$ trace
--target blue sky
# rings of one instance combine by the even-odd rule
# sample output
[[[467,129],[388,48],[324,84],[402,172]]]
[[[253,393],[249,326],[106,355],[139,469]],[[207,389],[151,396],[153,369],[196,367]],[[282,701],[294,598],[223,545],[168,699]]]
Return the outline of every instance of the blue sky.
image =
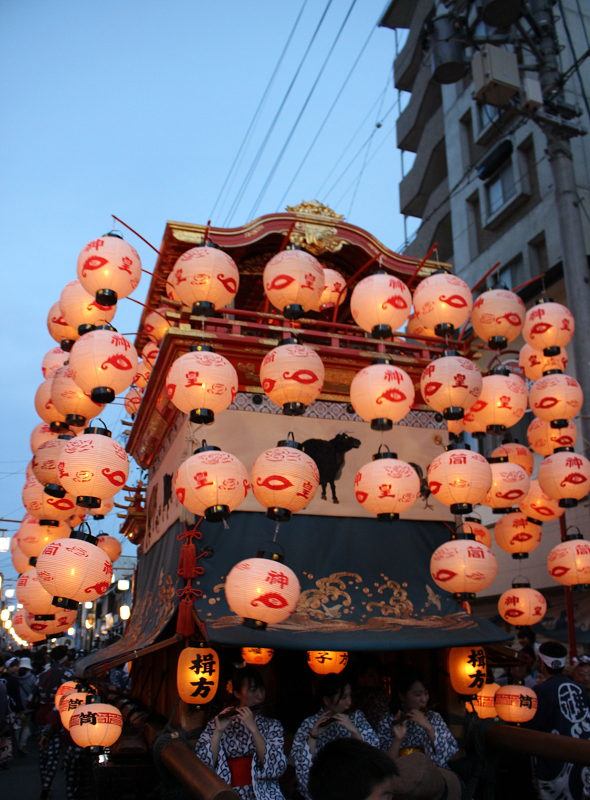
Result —
[[[0,244],[4,287],[0,297],[4,344],[1,350],[2,390],[1,394],[0,517],[22,518],[21,494],[31,431],[38,421],[33,404],[42,357],[54,344],[46,329],[46,314],[66,283],[75,278],[76,257],[84,244],[111,228],[110,214],[116,214],[158,247],[167,219],[206,223],[304,0],[192,0],[96,2],[6,0],[0,10],[0,70],[4,111],[0,125]],[[383,11],[384,0],[358,0],[254,216],[307,199],[320,199],[394,249],[403,241],[403,220],[399,213],[400,159],[394,128],[399,109],[391,77],[396,38],[389,29],[376,29],[323,131],[285,199],[284,194],[344,80]],[[333,0],[240,203],[231,218],[231,226],[246,222],[349,10],[352,0]],[[212,225],[224,225],[231,205],[281,103],[328,1],[308,0],[237,172],[212,217]],[[124,334],[136,331],[141,308],[123,299],[112,323]],[[113,405],[104,416],[115,435],[121,438],[123,409]],[[156,254],[127,232],[148,270],[154,266]],[[8,578],[16,578],[8,557],[0,553],[0,571]],[[101,526],[116,534],[119,522],[113,514]],[[148,285],[146,275],[133,296],[143,301]],[[123,551],[131,555],[136,549],[127,542]],[[0,523],[12,533],[17,525]],[[369,149],[362,147],[374,130]],[[379,130],[374,124],[387,116]]]

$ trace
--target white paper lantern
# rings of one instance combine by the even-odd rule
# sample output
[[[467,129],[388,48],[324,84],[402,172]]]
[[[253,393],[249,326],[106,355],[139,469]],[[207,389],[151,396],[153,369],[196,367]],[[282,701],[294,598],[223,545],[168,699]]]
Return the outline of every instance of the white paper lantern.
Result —
[[[160,343],[169,329],[173,324],[166,318],[165,313],[169,310],[165,307],[161,307],[149,312],[144,320],[142,328],[144,333],[148,335],[152,341]]]
[[[45,487],[46,493],[54,497],[61,497],[65,496],[65,491],[61,485],[59,478],[57,467],[61,451],[69,439],[73,437],[69,434],[63,434],[55,439],[50,439],[42,443],[35,452],[31,463],[33,476]]]
[[[136,414],[141,403],[144,391],[135,387],[131,387],[125,396],[124,403],[125,410],[132,416]]]
[[[144,362],[152,369],[158,356],[159,348],[158,344],[150,340],[146,344],[143,348],[141,355]]]
[[[353,290],[350,303],[351,313],[356,324],[375,338],[383,339],[391,337],[393,332],[402,328],[408,319],[412,305],[412,297],[407,285],[397,278],[385,272],[378,272],[362,279]]]
[[[138,285],[141,277],[141,261],[135,249],[117,234],[110,233],[88,243],[79,254],[77,264],[77,275],[83,288],[90,294],[95,296],[97,303],[103,306],[113,306],[118,300],[131,294]]]
[[[116,562],[120,556],[122,551],[122,546],[118,539],[107,534],[100,534],[97,538],[97,546],[108,555],[112,563]]]
[[[151,372],[151,368],[148,364],[141,360],[140,360],[135,374],[133,380],[133,384],[139,389],[144,389],[147,385]]]
[[[538,480],[531,480],[528,494],[519,503],[519,509],[535,521],[546,522],[554,520],[563,515],[565,508],[560,508],[558,500],[552,498],[545,494],[539,484]]]
[[[42,641],[46,638],[43,634],[32,631],[25,622],[26,612],[22,609],[15,612],[12,617],[12,628],[19,637],[31,644]]]
[[[466,534],[472,534],[477,542],[485,545],[486,547],[491,548],[492,544],[492,535],[488,528],[480,523],[481,522],[474,517],[467,517],[463,522],[461,528],[462,532]]]
[[[420,480],[416,471],[410,464],[397,459],[397,455],[392,453],[388,452],[379,452],[373,456],[373,460],[361,467],[355,478],[355,495],[358,502],[369,513],[377,515],[377,519],[389,521],[399,518],[399,514],[408,511],[414,504],[419,496],[420,488]]]
[[[471,314],[471,320],[475,333],[493,349],[503,350],[508,343],[516,339],[521,332],[524,324],[526,311],[525,305],[518,295],[513,292],[503,289],[491,289],[481,294],[475,302]]]
[[[62,313],[58,300],[51,307],[48,313],[47,320],[47,327],[50,335],[61,347],[65,351],[69,352],[73,343],[79,336],[77,330],[68,325]]]
[[[529,626],[539,623],[545,615],[547,608],[546,600],[540,592],[531,588],[529,584],[514,582],[512,588],[501,595],[498,602],[498,610],[502,618],[510,624],[517,626]]]
[[[78,280],[73,280],[64,287],[61,294],[59,303],[65,322],[81,335],[87,332],[91,326],[104,325],[110,323],[114,316],[116,309],[116,305],[102,306],[97,303],[93,294],[89,294]]]
[[[529,380],[536,381],[543,377],[544,372],[556,370],[565,371],[568,361],[568,355],[566,349],[562,348],[560,353],[556,356],[549,357],[544,355],[542,351],[525,344],[521,349],[519,355],[519,365],[525,375]]]
[[[434,497],[445,505],[449,506],[453,514],[471,513],[473,505],[480,503],[484,498],[492,483],[492,473],[490,465],[484,457],[468,449],[452,446],[432,461],[428,468],[427,478],[429,489]]]
[[[268,353],[263,360],[260,369],[260,381],[264,391],[273,403],[282,407],[284,414],[298,416],[304,413],[307,406],[314,402],[322,390],[324,379],[324,366],[318,354],[310,348],[301,344],[295,339],[288,339]]]
[[[531,519],[523,512],[512,512],[501,517],[496,524],[494,531],[495,538],[499,547],[512,555],[513,559],[521,559],[528,558],[528,554],[534,550],[540,544],[542,536],[542,529],[540,524]]]
[[[538,705],[538,699],[534,690],[524,685],[507,685],[501,687],[496,691],[495,698],[495,706],[497,714],[503,721],[519,724],[530,721],[535,715]]]
[[[516,504],[527,495],[530,487],[530,477],[523,467],[517,464],[511,464],[506,456],[496,456],[489,459],[492,475],[492,484],[486,495],[480,503],[495,510],[508,509]]]
[[[590,490],[590,461],[580,453],[574,452],[573,448],[556,448],[553,454],[544,459],[538,470],[538,481],[541,488],[548,496],[559,501],[559,506],[563,508],[575,507],[579,501],[587,495]]]
[[[292,514],[305,508],[315,496],[319,483],[319,472],[315,461],[305,454],[297,442],[288,439],[279,442],[277,447],[266,451],[257,458],[252,467],[251,474],[251,485],[254,496],[267,510],[267,516],[278,521],[288,521]]]
[[[68,353],[58,346],[51,349],[46,353],[42,361],[42,374],[45,379],[51,378],[59,367],[63,366],[68,359]]]
[[[538,418],[551,423],[551,427],[558,428],[567,428],[567,421],[576,416],[581,410],[583,402],[583,393],[580,385],[576,379],[561,372],[544,376],[532,385],[529,394],[530,408]]]
[[[226,252],[208,243],[190,249],[181,255],[175,264],[168,281],[184,305],[191,307],[194,315],[210,315],[216,310],[229,305],[234,299],[239,287],[239,271],[234,261]]]
[[[30,515],[40,520],[55,521],[65,521],[72,513],[76,505],[76,501],[74,496],[66,494],[61,497],[55,497],[48,494],[44,491],[44,487],[34,476],[25,482],[22,493],[23,504]]]
[[[355,375],[350,388],[350,396],[351,402],[357,414],[364,420],[371,423],[371,429],[386,431],[391,429],[394,423],[402,420],[409,412],[414,402],[415,392],[411,379],[405,371],[392,365],[388,359],[379,359]]]
[[[423,371],[420,381],[420,391],[425,402],[436,411],[441,412],[446,419],[460,419],[464,416],[465,410],[470,410],[482,393],[482,376],[478,368],[471,360],[461,357],[454,351],[446,351],[444,356],[431,362]]]
[[[457,599],[469,599],[477,593],[486,589],[491,585],[496,576],[498,568],[496,557],[489,548],[469,538],[458,538],[445,543],[435,550],[431,558],[430,569],[433,580],[441,588],[454,594]]]
[[[590,543],[584,541],[580,534],[570,536],[551,550],[547,560],[547,568],[552,578],[559,583],[566,586],[590,586]]]
[[[87,704],[79,707],[71,716],[69,722],[69,732],[75,744],[81,747],[111,747],[119,738],[122,732],[123,722],[121,713],[115,706],[102,703],[93,703],[89,706],[87,697]]]
[[[110,328],[98,328],[85,334],[75,343],[70,356],[70,369],[75,382],[86,392],[90,393],[92,400],[98,403],[111,403],[115,396],[129,387],[137,370],[137,351],[129,340]]]
[[[40,581],[37,572],[35,568],[31,568],[21,574],[16,584],[16,594],[17,600],[23,607],[27,611],[33,614],[43,615],[48,614],[54,614],[60,610],[53,603],[53,597],[44,587]]]
[[[434,273],[419,283],[413,295],[414,310],[420,321],[427,327],[434,330],[437,336],[450,336],[468,320],[472,307],[472,296],[471,291],[465,282],[456,276],[441,271]]]
[[[238,381],[237,374],[232,364],[225,358],[217,353],[209,345],[197,345],[194,349],[175,360],[168,372],[166,380],[166,390],[171,401],[182,413],[189,414],[191,422],[209,424],[214,421],[215,414],[221,413],[233,402],[238,389]]]
[[[54,439],[57,439],[59,433],[51,430],[49,423],[42,422],[36,425],[31,434],[30,443],[31,452],[34,454],[38,448],[43,442]]]
[[[279,561],[258,557],[243,560],[234,566],[227,576],[224,589],[227,601],[231,611],[243,619],[245,624],[253,628],[265,629],[268,624],[277,624],[288,618],[297,605],[300,592],[300,585],[296,575],[291,569]]]
[[[43,421],[50,425],[57,434],[65,431],[69,428],[65,421],[65,416],[58,411],[51,396],[52,387],[54,378],[51,378],[44,381],[38,388],[35,394],[34,402],[36,411]]]
[[[68,441],[62,451],[58,465],[58,472],[61,483],[68,493],[76,493],[76,504],[85,508],[99,508],[100,501],[112,497],[125,485],[129,471],[129,460],[123,447],[111,439],[109,430],[98,428],[87,428],[86,432]]]
[[[552,454],[556,448],[563,447],[573,447],[577,441],[578,435],[576,425],[570,419],[566,428],[552,428],[550,422],[536,418],[530,423],[527,432],[527,440],[533,451],[543,456],[547,456]]]
[[[517,442],[506,442],[492,450],[491,457],[496,457],[507,456],[509,463],[520,465],[527,473],[530,478],[534,469],[534,458],[530,450],[525,446]]]
[[[40,520],[32,516],[27,514],[21,523],[15,536],[19,547],[23,554],[28,558],[37,558],[46,545],[57,539],[69,536],[70,529],[66,522],[60,521],[55,526],[47,525],[41,525]]]
[[[324,271],[318,260],[309,253],[303,250],[294,248],[284,250],[273,257],[266,264],[263,274],[263,284],[266,295],[271,304],[290,319],[297,319],[307,312],[318,308],[325,285]]]
[[[567,346],[573,336],[575,329],[575,322],[572,313],[564,306],[554,302],[549,298],[542,298],[537,300],[534,306],[527,311],[523,334],[525,341],[533,348],[543,352],[547,356],[559,356],[560,349]]]
[[[190,511],[212,522],[224,519],[245,499],[249,486],[247,470],[239,460],[231,454],[209,445],[203,440],[203,445],[192,456],[182,463],[175,474],[174,485],[179,502]]]
[[[63,366],[56,371],[51,384],[51,399],[57,412],[65,417],[65,421],[68,426],[83,427],[92,419],[100,415],[105,408],[104,404],[94,402],[89,393],[83,390],[74,380],[72,370],[67,366]]]
[[[59,706],[59,713],[62,724],[66,730],[69,730],[69,724],[72,714],[78,710],[80,706],[84,705],[90,692],[74,691],[67,694],[61,698]]]
[[[333,308],[342,304],[347,296],[346,282],[345,278],[338,272],[332,268],[324,267],[324,278],[325,282],[324,289],[320,298],[318,309],[321,311]]]
[[[486,426],[487,431],[491,433],[503,433],[508,428],[516,424],[523,416],[527,407],[527,392],[526,385],[522,379],[516,375],[509,373],[507,369],[500,367],[494,370],[492,374],[483,378],[481,395],[469,412],[482,424]]]
[[[43,588],[54,598],[55,605],[70,609],[80,602],[95,600],[106,592],[112,582],[112,562],[105,552],[92,543],[80,538],[57,539],[43,549],[37,560],[36,568],[38,579]]]

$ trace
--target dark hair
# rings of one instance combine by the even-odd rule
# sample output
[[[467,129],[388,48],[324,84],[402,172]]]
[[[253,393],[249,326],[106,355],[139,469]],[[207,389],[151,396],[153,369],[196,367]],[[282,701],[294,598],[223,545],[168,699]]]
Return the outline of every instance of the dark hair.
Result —
[[[324,676],[319,682],[317,688],[317,696],[322,704],[325,697],[333,702],[338,702],[345,690],[347,686],[351,686],[351,681],[349,675],[345,671],[338,674],[330,673]]]
[[[231,679],[232,691],[236,692],[240,692],[245,681],[248,683],[248,688],[258,689],[259,688],[265,688],[264,680],[258,670],[251,666],[246,666],[241,668],[237,668],[233,673]]]
[[[314,760],[309,773],[308,792],[313,800],[364,800],[369,797],[375,787],[389,777],[398,775],[397,765],[386,753],[363,741],[350,738],[343,738],[332,741],[325,745]]]
[[[412,669],[404,669],[397,673],[396,672],[395,684],[395,688],[398,693],[406,694],[416,682],[419,682],[426,686],[426,684],[422,676],[416,671]]]
[[[531,627],[526,626],[519,629],[517,635],[518,639],[528,638],[532,643],[536,643],[536,634]]]
[[[539,653],[549,658],[564,659],[567,655],[567,648],[561,643],[552,641],[542,642],[539,649]],[[565,667],[565,663],[563,667],[551,668],[544,662],[542,662],[550,675],[557,675],[562,673]]]

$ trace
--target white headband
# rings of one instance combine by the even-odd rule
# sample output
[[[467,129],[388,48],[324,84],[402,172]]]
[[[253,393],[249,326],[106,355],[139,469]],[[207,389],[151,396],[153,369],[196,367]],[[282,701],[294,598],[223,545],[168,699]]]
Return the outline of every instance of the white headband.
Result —
[[[545,664],[550,668],[555,670],[562,669],[565,667],[566,660],[567,656],[560,658],[553,656],[547,656],[539,651],[538,655]]]

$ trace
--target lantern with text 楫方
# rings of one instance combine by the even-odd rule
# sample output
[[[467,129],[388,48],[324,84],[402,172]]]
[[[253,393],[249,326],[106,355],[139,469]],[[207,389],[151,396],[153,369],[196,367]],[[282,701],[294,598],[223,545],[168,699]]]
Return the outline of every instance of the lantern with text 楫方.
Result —
[[[531,480],[528,494],[518,503],[519,509],[532,519],[541,522],[548,522],[554,520],[563,515],[565,509],[560,507],[558,500],[549,497],[542,489],[537,479]]]
[[[66,521],[73,512],[76,505],[75,496],[66,494],[62,497],[55,497],[45,493],[43,485],[33,476],[25,482],[22,493],[23,504],[30,515],[40,520],[45,524],[55,527],[59,521]]]
[[[260,368],[260,380],[263,390],[273,403],[281,407],[285,415],[298,416],[303,414],[307,406],[315,401],[322,389],[324,378],[324,366],[320,357],[314,350],[302,344],[295,338],[289,338],[265,355]]]
[[[529,380],[536,381],[540,379],[545,372],[556,370],[565,371],[568,361],[568,354],[564,347],[557,356],[545,356],[542,351],[535,349],[526,343],[521,349],[519,353],[519,366]]]
[[[18,636],[31,644],[45,640],[45,636],[41,633],[37,633],[28,627],[26,623],[26,615],[24,610],[20,609],[15,612],[12,617],[12,627]]]
[[[494,449],[491,453],[491,458],[506,456],[509,463],[518,465],[522,467],[530,478],[534,469],[534,458],[530,450],[525,446],[517,442],[506,442]]]
[[[472,296],[470,288],[462,279],[442,271],[437,271],[419,283],[414,293],[413,300],[414,310],[420,321],[428,328],[434,330],[437,336],[450,336],[468,320],[472,309]]]
[[[271,304],[283,314],[287,319],[298,319],[307,312],[318,308],[325,285],[324,271],[318,260],[308,252],[296,246],[289,246],[268,261],[263,271],[263,284],[266,295]]]
[[[484,689],[486,678],[486,654],[484,648],[480,646],[470,647],[452,647],[449,652],[449,659],[448,670],[452,687],[459,695],[476,695]]]
[[[242,647],[241,654],[244,662],[251,665],[256,665],[260,666],[268,664],[272,659],[274,653],[274,649],[255,647]]]
[[[34,400],[35,409],[37,413],[42,420],[49,425],[51,430],[56,433],[61,433],[68,430],[68,426],[65,421],[65,416],[58,411],[52,399],[51,394],[54,379],[53,377],[44,381],[37,389]]]
[[[324,289],[320,298],[318,310],[322,311],[333,308],[342,304],[347,295],[346,282],[342,275],[332,268],[324,267]]]
[[[440,502],[449,507],[452,514],[467,514],[473,510],[473,506],[481,502],[484,498],[492,483],[492,472],[489,464],[485,458],[479,454],[471,451],[468,446],[450,445],[447,450],[432,461],[428,468],[427,477],[429,489],[434,497]]]
[[[236,371],[231,363],[224,357],[215,353],[214,349],[208,345],[195,345],[190,351],[174,361],[168,372],[166,380],[166,391],[173,404],[182,412],[189,415],[191,422],[209,424],[213,422],[216,415],[227,409],[234,399],[238,389],[238,380]]]
[[[238,290],[240,278],[238,269],[233,259],[223,251],[208,241],[190,249],[178,258],[168,279],[183,304],[191,308],[193,314],[209,316],[232,302]]]
[[[491,585],[497,574],[498,566],[496,558],[490,549],[484,545],[475,541],[474,537],[470,534],[460,535],[438,547],[431,557],[430,568],[431,575],[435,583],[441,588],[453,594],[456,600],[471,600],[476,593],[482,591]]]
[[[528,581],[513,581],[512,588],[501,595],[498,601],[498,610],[502,618],[511,625],[518,626],[529,626],[539,623],[545,615],[547,608],[546,600],[540,592],[531,588]]]
[[[476,541],[491,549],[492,543],[492,535],[488,528],[481,523],[482,522],[474,517],[467,517],[463,522],[461,528],[462,532],[473,535]]]
[[[573,447],[577,440],[578,434],[576,426],[574,422],[570,420],[566,428],[553,428],[550,423],[535,417],[528,427],[527,432],[527,440],[532,450],[540,455],[545,456],[551,455],[557,447]]]
[[[166,313],[169,309],[165,307],[161,307],[151,311],[147,314],[142,326],[143,331],[155,342],[160,344],[172,324],[166,317]]]
[[[203,705],[214,699],[218,688],[220,667],[218,654],[212,648],[202,647],[187,647],[180,654],[177,666],[177,687],[180,698],[184,703]]]
[[[40,520],[30,515],[26,515],[20,525],[16,535],[19,548],[27,558],[37,558],[46,545],[58,538],[63,538],[69,536],[70,530],[69,525],[63,521],[59,521],[55,526],[43,525]]]
[[[88,243],[79,254],[77,264],[77,276],[84,290],[94,297],[100,306],[114,306],[118,299],[129,296],[139,284],[141,275],[141,261],[135,249],[118,234],[111,232]]]
[[[530,487],[530,477],[523,467],[517,464],[510,463],[507,456],[502,455],[488,458],[492,473],[492,483],[486,495],[481,502],[494,510],[494,513],[505,513],[507,509],[511,508],[527,495]]]
[[[538,469],[538,481],[541,488],[548,496],[559,501],[559,506],[563,508],[575,507],[581,499],[585,497],[590,490],[590,462],[587,458],[570,447],[561,447],[555,449],[553,454],[545,458]]]
[[[502,686],[496,691],[495,700],[495,704],[497,716],[505,722],[521,724],[530,721],[535,715],[538,705],[538,699],[534,690],[526,686],[517,684]]]
[[[380,271],[362,279],[353,290],[350,302],[351,314],[356,324],[375,338],[384,339],[392,336],[393,332],[402,328],[408,319],[412,305],[412,297],[407,285],[397,278],[383,271]]]
[[[376,515],[378,519],[388,521],[399,518],[399,514],[408,510],[415,504],[420,492],[420,479],[414,467],[407,463],[397,459],[397,455],[387,450],[381,453],[381,447],[378,453],[373,455],[373,460],[362,467],[356,475],[354,487],[356,499],[365,510]]]
[[[54,347],[46,353],[42,361],[42,374],[45,379],[51,378],[59,367],[63,366],[68,359],[68,354],[60,347]]]
[[[342,672],[348,663],[348,653],[344,651],[307,651],[307,662],[312,671],[319,675],[334,674]]]
[[[534,520],[528,518],[526,513],[520,511],[507,514],[500,518],[494,529],[494,534],[496,542],[501,549],[511,554],[513,559],[523,559],[528,558],[528,554],[540,544],[542,536],[542,529],[540,524]]]
[[[247,470],[235,456],[207,443],[204,439],[202,446],[179,466],[174,478],[174,489],[180,503],[191,512],[199,516],[204,516],[207,521],[214,522],[226,519],[240,504],[245,499],[249,487]]]
[[[110,403],[120,393],[130,386],[136,373],[138,360],[136,349],[131,342],[110,326],[101,326],[83,335],[75,344],[71,353],[69,367],[75,383],[90,395],[92,401],[96,403]]]
[[[116,305],[102,306],[96,302],[94,295],[89,294],[78,280],[73,280],[63,288],[60,298],[60,308],[67,324],[77,331],[78,335],[82,335],[95,326],[110,323],[114,316],[116,309]]]
[[[566,347],[572,339],[575,329],[575,322],[572,313],[564,306],[554,302],[549,298],[540,298],[527,312],[523,332],[523,337],[528,345],[550,357],[559,355],[561,348]]]
[[[471,409],[480,396],[482,389],[482,376],[476,365],[468,359],[462,357],[454,350],[444,351],[443,357],[433,361],[424,369],[420,381],[420,391],[424,401],[436,411],[441,412],[446,420],[453,420],[463,418],[465,411]]]
[[[90,394],[82,389],[74,380],[72,370],[66,365],[57,370],[52,380],[51,391],[51,398],[57,411],[65,417],[65,421],[68,426],[81,427],[85,426],[89,420],[100,415],[104,409],[106,405],[92,401]]]
[[[403,370],[394,366],[390,359],[382,358],[374,361],[371,365],[360,370],[353,379],[350,388],[350,399],[356,413],[365,421],[370,422],[373,430],[387,431],[406,416],[414,403],[415,392],[411,377]]]
[[[546,375],[532,385],[529,394],[530,407],[536,417],[550,423],[550,427],[559,429],[568,427],[568,421],[581,412],[583,401],[583,393],[580,385],[576,379],[562,373],[557,372]]]
[[[481,395],[469,411],[485,426],[488,433],[502,433],[517,423],[525,413],[527,406],[527,392],[526,385],[522,379],[504,367],[495,367],[490,375],[483,378]]]
[[[86,537],[78,538],[79,534],[75,531],[69,539],[59,539],[46,546],[37,559],[36,568],[39,581],[45,590],[53,595],[53,604],[60,608],[73,609],[80,602],[94,600],[104,594],[110,586],[113,572],[111,561],[107,554],[93,543],[94,537]]]
[[[69,733],[75,744],[85,748],[103,748],[112,746],[120,737],[122,730],[123,722],[121,713],[115,706],[100,702],[100,698],[89,695],[85,703],[72,713],[69,722]]]
[[[116,562],[121,555],[122,550],[122,546],[119,540],[116,538],[107,534],[98,534],[96,545],[107,554],[112,563]]]
[[[550,551],[547,560],[547,566],[549,573],[554,580],[563,585],[568,586],[584,588],[590,587],[590,544],[579,534],[569,534],[567,539],[559,544]]]
[[[59,712],[61,721],[66,730],[68,730],[71,716],[79,707],[85,704],[90,692],[72,691],[61,698],[59,705]]]
[[[288,439],[279,441],[276,447],[262,453],[253,464],[251,472],[251,485],[254,496],[267,510],[267,517],[277,521],[288,521],[292,514],[304,509],[314,497],[319,484],[319,472],[315,461],[303,452],[301,445],[293,440],[291,433]]]
[[[73,344],[79,335],[77,330],[67,324],[61,310],[58,300],[51,307],[48,313],[47,320],[47,327],[50,335],[60,346],[62,350],[69,352]]]
[[[472,306],[471,320],[475,333],[493,349],[502,350],[521,333],[524,324],[526,311],[525,305],[518,295],[505,289],[490,289],[479,296]]]
[[[496,717],[495,702],[495,697],[496,691],[500,688],[498,683],[493,682],[485,684],[482,690],[466,704],[467,711],[471,705],[479,719],[488,719]]]
[[[264,630],[268,624],[275,624],[286,620],[295,609],[299,600],[300,584],[294,572],[277,557],[269,558],[260,557],[260,552],[257,557],[243,560],[234,566],[227,576],[224,588],[227,602],[232,612],[242,618],[245,626]]]

